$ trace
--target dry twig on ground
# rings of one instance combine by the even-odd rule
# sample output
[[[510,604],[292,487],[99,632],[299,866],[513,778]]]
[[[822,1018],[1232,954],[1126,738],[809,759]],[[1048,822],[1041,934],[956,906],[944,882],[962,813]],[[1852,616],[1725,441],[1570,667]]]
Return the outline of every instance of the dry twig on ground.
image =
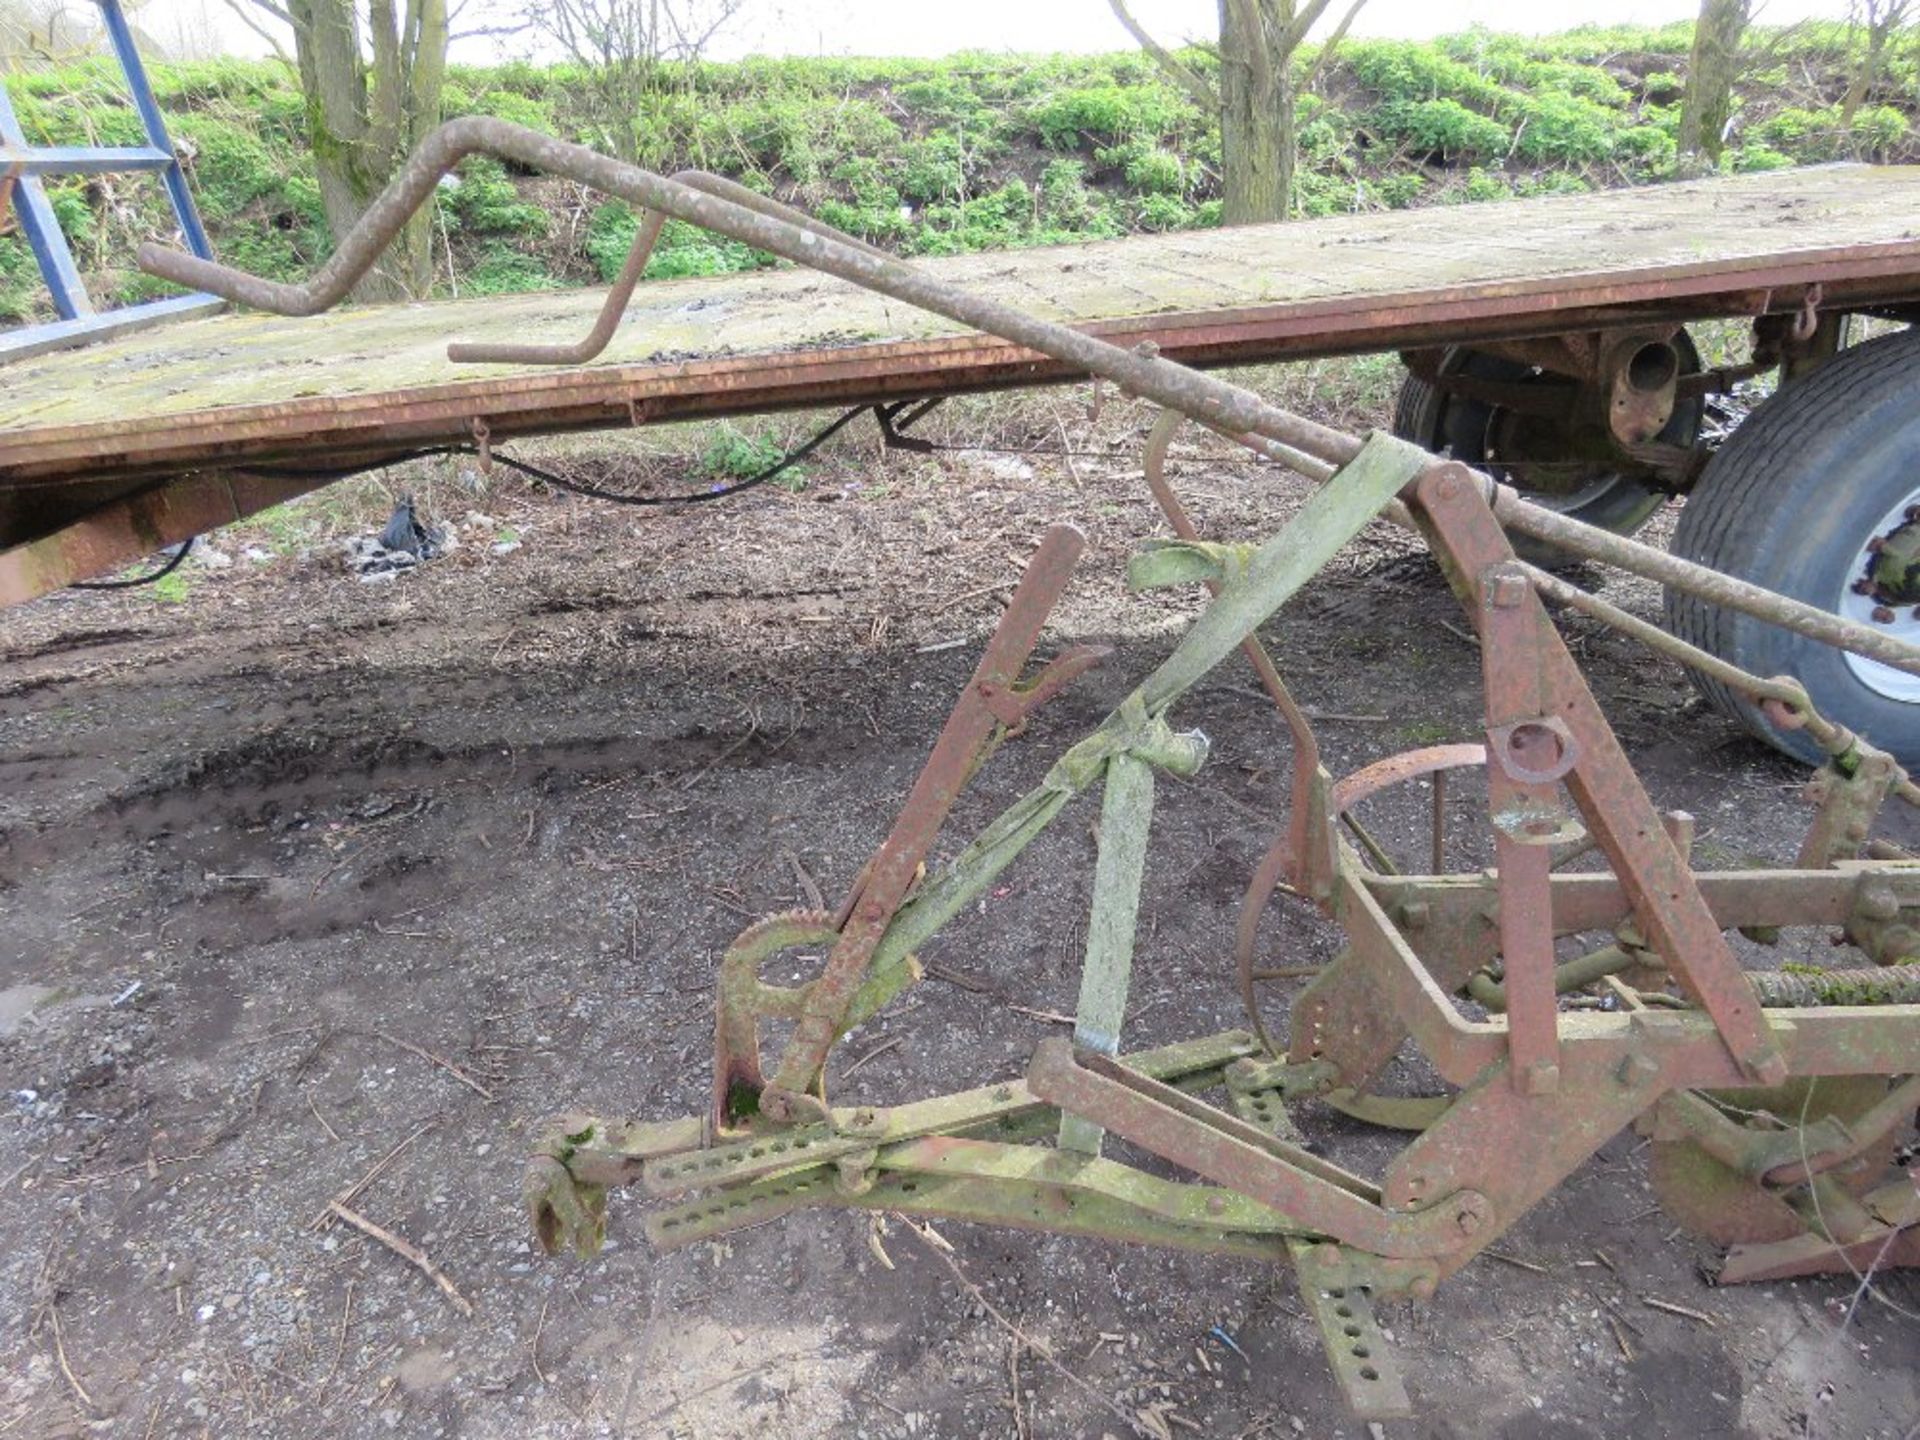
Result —
[[[381,1244],[419,1269],[439,1287],[463,1316],[472,1317],[473,1305],[458,1289],[447,1275],[437,1267],[425,1253],[416,1246],[335,1199],[329,1202],[329,1213]]]

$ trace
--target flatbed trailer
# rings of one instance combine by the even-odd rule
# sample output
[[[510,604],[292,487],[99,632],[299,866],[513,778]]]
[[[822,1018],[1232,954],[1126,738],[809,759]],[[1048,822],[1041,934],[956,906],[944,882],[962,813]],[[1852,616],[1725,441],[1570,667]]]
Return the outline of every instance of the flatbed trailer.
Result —
[[[294,469],[328,473],[438,446],[572,431],[1018,387],[1076,378],[1061,362],[815,271],[784,269],[642,284],[604,353],[592,363],[561,368],[462,364],[447,359],[448,341],[490,343],[585,332],[603,292],[548,292],[345,310],[303,319],[233,311],[17,361],[0,369],[0,596],[10,604],[302,489]],[[1149,341],[1166,357],[1198,368],[1393,350],[1427,352],[1570,334],[1651,330],[1700,319],[1802,313],[1813,296],[1824,314],[1920,303],[1920,167],[1836,166],[1641,189],[1178,234],[919,262],[938,279],[1130,347]],[[272,480],[209,486],[207,472],[243,472],[271,470]],[[134,522],[109,502],[137,494]]]
[[[1913,642],[1920,632],[1920,485],[1878,453],[1920,405],[1920,365],[1875,359],[1871,344],[1846,353],[1882,409],[1858,408],[1853,435],[1802,382],[1837,354],[1850,315],[1903,318],[1920,303],[1920,168],[1839,165],[1637,189],[1122,239],[1103,243],[921,261],[914,270],[945,290],[1197,369],[1397,350],[1410,368],[1393,428],[1402,437],[1468,462],[1575,519],[1629,534],[1670,496],[1699,489],[1678,536],[1686,556]],[[625,304],[596,290],[481,297],[286,317],[243,308],[38,354],[17,339],[0,371],[0,606],[21,602],[307,492],[341,475],[435,449],[488,447],[510,439],[817,406],[880,405],[1079,379],[1075,364],[843,278],[801,267],[639,284]],[[1920,682],[1867,658],[1818,649],[1675,598],[1669,620],[1687,638],[1750,669],[1800,674],[1836,714],[1905,757],[1920,758]],[[1709,395],[1777,366],[1783,393],[1761,408],[1775,437],[1758,453],[1708,464],[1702,422]],[[589,362],[478,364],[449,356],[449,344],[488,348],[585,335],[604,305],[608,340]],[[1685,325],[1730,317],[1753,323],[1753,360],[1733,367],[1704,365]],[[1767,740],[1813,760],[1803,737],[1783,736],[1751,704],[1706,682],[1708,696]],[[1838,464],[1872,471],[1847,485],[1849,514],[1817,498],[1818,476]],[[1797,475],[1752,478],[1781,449],[1801,455]],[[1527,559],[1553,560],[1553,545],[1520,539]]]

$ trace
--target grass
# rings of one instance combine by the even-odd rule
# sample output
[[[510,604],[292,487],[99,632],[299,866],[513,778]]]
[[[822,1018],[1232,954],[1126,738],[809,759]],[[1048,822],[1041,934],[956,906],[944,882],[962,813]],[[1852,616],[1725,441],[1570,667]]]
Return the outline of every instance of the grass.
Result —
[[[961,55],[942,60],[797,58],[700,65],[649,97],[634,124],[645,163],[668,170],[692,164],[727,174],[869,240],[910,255],[950,254],[1218,224],[1219,127],[1139,53],[1098,56]],[[1347,40],[1300,104],[1299,212],[1320,215],[1654,182],[1671,176],[1690,26],[1592,28],[1526,38],[1477,29],[1430,42]],[[223,60],[155,67],[155,83],[219,253],[276,280],[306,276],[331,250],[304,138],[304,106],[291,76],[275,63]],[[437,198],[444,290],[490,294],[607,282],[618,268],[638,223],[629,209],[476,156]],[[1843,128],[1838,109],[1859,43],[1843,24],[1756,30],[1725,168],[1760,169],[1845,158],[1912,159],[1917,47],[1900,48],[1870,101]],[[133,175],[52,182],[51,199],[97,300],[146,299],[164,289],[130,267],[138,240],[169,235],[172,221],[157,183]],[[139,144],[141,131],[109,62],[92,61],[9,78],[8,84],[30,143]],[[607,137],[577,67],[515,64],[450,72],[446,113],[492,115],[594,145]],[[648,276],[703,275],[767,265],[768,257],[676,224],[664,231]],[[37,271],[18,232],[0,235],[0,324],[49,317]],[[1201,71],[1216,63],[1198,51],[1184,58]]]

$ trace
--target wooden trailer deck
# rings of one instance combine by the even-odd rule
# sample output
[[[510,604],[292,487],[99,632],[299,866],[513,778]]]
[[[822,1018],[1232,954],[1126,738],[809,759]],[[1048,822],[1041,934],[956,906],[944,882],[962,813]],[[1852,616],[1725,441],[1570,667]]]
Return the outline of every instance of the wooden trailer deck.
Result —
[[[494,438],[1022,385],[1071,378],[1055,361],[814,272],[788,268],[744,275],[643,284],[609,348],[595,363],[563,369],[452,364],[447,341],[573,341],[589,329],[603,291],[552,292],[340,311],[305,320],[232,312],[0,367],[0,545],[19,545],[163,477],[261,467],[328,467],[468,439],[479,420]],[[1151,338],[1171,359],[1216,365],[1562,332],[1587,326],[1795,310],[1816,284],[1830,309],[1920,301],[1920,167],[1835,166],[1575,196],[1353,216],[921,262],[943,279],[1128,344]]]

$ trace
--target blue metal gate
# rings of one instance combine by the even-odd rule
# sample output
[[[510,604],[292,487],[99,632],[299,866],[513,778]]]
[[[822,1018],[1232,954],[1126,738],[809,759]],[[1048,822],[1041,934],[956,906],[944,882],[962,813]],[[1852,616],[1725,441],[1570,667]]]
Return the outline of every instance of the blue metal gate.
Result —
[[[184,246],[201,257],[212,258],[212,250],[119,1],[97,0],[109,41],[148,139],[139,147],[29,147],[4,86],[0,84],[0,205],[10,204],[31,247],[59,318],[53,322],[0,333],[0,362],[74,345],[175,317],[215,310],[224,302],[203,294],[176,296],[105,311],[95,310],[42,183],[42,176],[147,172],[156,174],[167,189]]]

